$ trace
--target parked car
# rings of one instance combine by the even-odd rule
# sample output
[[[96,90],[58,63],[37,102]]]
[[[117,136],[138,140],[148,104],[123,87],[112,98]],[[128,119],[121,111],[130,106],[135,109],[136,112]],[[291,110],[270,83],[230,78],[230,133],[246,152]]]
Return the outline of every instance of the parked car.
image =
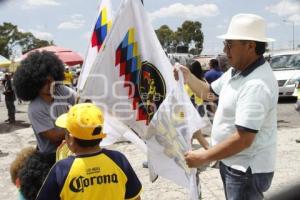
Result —
[[[285,51],[278,53],[271,54],[270,63],[271,66],[276,78],[278,82],[279,90],[279,97],[288,97],[293,96],[296,81],[300,76],[300,50],[295,50],[297,51]]]

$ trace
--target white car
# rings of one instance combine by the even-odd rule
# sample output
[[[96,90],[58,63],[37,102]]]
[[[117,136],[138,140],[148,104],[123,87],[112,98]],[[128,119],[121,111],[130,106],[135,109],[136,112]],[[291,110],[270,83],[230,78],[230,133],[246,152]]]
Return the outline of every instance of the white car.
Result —
[[[272,54],[270,61],[270,63],[276,78],[278,82],[279,90],[279,97],[288,97],[293,96],[296,81],[299,79],[300,75],[300,50],[295,50],[297,51],[286,51]]]

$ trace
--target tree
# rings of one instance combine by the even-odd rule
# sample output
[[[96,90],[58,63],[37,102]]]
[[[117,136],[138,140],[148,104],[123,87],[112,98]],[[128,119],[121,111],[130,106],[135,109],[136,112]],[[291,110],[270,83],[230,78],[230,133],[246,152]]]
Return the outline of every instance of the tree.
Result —
[[[169,47],[174,40],[175,40],[175,36],[173,31],[166,25],[162,25],[159,29],[155,30],[157,36],[162,46],[165,48]]]
[[[193,41],[195,46],[190,52],[190,53],[195,54],[200,54],[202,50],[203,46],[203,34],[201,30],[202,25],[200,22],[196,21],[184,21],[180,28],[179,26],[176,32],[174,32],[166,25],[162,25],[159,29],[155,30],[157,36],[163,48],[168,49],[174,48],[177,46],[184,46],[188,48],[192,41]]]
[[[11,24],[13,23],[4,22],[3,25],[0,25],[0,55],[2,55],[6,57],[8,57],[12,56],[13,52],[13,50],[16,46],[20,46],[22,49],[22,53],[25,53],[33,49],[34,49],[50,45],[54,44],[53,43],[53,41],[47,42],[49,41],[39,39],[35,37],[32,33],[28,32],[20,32],[17,27],[18,26]]]
[[[201,53],[203,46],[203,34],[201,30],[202,25],[200,22],[196,21],[184,21],[181,27],[178,27],[177,31],[175,33],[175,38],[179,44],[182,43],[186,46],[190,46],[189,45],[193,40],[195,43],[195,50],[192,50]]]

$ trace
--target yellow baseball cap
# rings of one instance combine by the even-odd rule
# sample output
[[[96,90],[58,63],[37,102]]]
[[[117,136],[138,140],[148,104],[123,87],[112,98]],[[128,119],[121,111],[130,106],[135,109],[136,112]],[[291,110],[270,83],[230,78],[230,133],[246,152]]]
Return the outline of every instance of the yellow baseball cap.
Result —
[[[104,121],[103,112],[95,105],[91,103],[80,103],[82,104],[77,104],[70,108],[68,112],[58,117],[55,123],[58,127],[65,128],[69,131],[68,132],[76,138],[84,140],[90,140],[101,139],[107,136],[103,132],[103,127]]]

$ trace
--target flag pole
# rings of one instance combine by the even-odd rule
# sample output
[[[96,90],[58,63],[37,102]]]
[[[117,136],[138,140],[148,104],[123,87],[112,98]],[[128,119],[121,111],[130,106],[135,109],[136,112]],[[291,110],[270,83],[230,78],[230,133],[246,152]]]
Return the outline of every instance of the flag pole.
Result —
[[[143,0],[141,0],[141,1],[144,6]]]

